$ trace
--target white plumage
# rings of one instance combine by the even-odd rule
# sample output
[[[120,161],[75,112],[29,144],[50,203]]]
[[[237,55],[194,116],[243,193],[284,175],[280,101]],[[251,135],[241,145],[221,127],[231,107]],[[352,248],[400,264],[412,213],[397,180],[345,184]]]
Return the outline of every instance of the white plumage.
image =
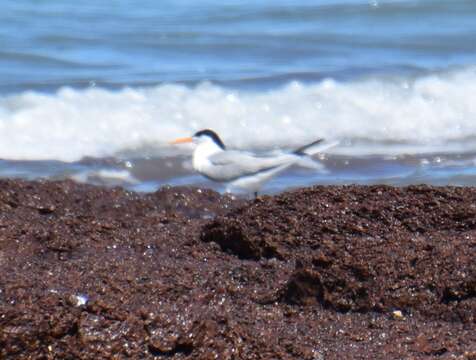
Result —
[[[335,144],[324,143],[322,139],[316,141],[300,148],[292,152],[283,152],[279,154],[265,156],[237,150],[228,150],[215,132],[207,129],[199,131],[190,138],[178,139],[172,143],[194,142],[196,145],[193,155],[193,168],[202,175],[214,181],[223,182],[228,183],[227,191],[237,187],[256,194],[264,183],[292,165],[296,164],[301,166],[320,170],[324,169],[323,165],[313,160],[310,156],[315,154],[335,145]]]

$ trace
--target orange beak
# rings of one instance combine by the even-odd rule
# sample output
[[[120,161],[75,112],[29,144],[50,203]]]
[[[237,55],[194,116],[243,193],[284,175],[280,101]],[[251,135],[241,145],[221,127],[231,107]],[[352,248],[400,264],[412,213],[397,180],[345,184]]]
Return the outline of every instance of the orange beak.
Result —
[[[169,143],[172,144],[176,144],[187,143],[191,143],[193,141],[192,138],[193,137],[186,137],[182,138],[179,138]]]

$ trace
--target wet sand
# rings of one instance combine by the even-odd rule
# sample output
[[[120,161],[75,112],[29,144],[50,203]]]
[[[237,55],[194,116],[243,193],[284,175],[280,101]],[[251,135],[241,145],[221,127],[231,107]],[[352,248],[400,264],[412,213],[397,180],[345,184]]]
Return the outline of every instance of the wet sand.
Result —
[[[382,186],[312,187],[251,201],[235,200],[209,190],[190,188],[166,188],[149,195],[68,182],[35,182],[1,180],[0,188],[0,359],[93,359],[110,358],[161,359],[422,359],[437,358],[476,359],[476,188],[415,186],[402,188]]]

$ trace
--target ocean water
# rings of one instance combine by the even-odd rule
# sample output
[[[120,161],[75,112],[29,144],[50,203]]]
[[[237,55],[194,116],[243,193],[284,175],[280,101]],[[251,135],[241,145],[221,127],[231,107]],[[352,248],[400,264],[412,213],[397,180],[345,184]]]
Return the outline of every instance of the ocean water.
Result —
[[[295,187],[316,184],[381,183],[399,185],[418,183],[465,185],[476,185],[476,2],[471,0],[368,0],[188,1],[116,0],[107,2],[52,0],[4,0],[0,15],[0,177],[65,179],[111,186],[117,185],[140,191],[152,191],[163,185],[198,185],[223,190],[223,185],[209,182],[193,172],[190,160],[192,147],[168,145],[173,138],[189,135],[203,128],[215,129],[229,147],[266,152],[293,148],[322,137],[339,144],[317,158],[328,168],[326,173],[294,168],[271,181],[263,191],[272,193]]]

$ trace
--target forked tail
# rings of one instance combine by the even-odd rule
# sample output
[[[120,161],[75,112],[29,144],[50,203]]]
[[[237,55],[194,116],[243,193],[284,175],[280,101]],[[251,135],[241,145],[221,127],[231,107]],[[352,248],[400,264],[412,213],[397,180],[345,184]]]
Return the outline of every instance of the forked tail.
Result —
[[[307,154],[306,151],[308,149],[314,146],[323,142],[325,140],[322,138],[310,143],[305,145],[293,151],[294,154],[299,155],[303,155]]]
[[[337,142],[325,142],[322,138],[315,141],[305,145],[291,152],[295,155],[299,156],[297,163],[301,166],[314,169],[322,172],[326,172],[325,166],[321,163],[311,158],[311,156],[337,145]]]
[[[337,142],[327,142],[323,139],[322,138],[315,141],[305,145],[297,149],[292,152],[293,154],[302,156],[303,155],[309,155],[311,156],[335,146],[339,143]]]

